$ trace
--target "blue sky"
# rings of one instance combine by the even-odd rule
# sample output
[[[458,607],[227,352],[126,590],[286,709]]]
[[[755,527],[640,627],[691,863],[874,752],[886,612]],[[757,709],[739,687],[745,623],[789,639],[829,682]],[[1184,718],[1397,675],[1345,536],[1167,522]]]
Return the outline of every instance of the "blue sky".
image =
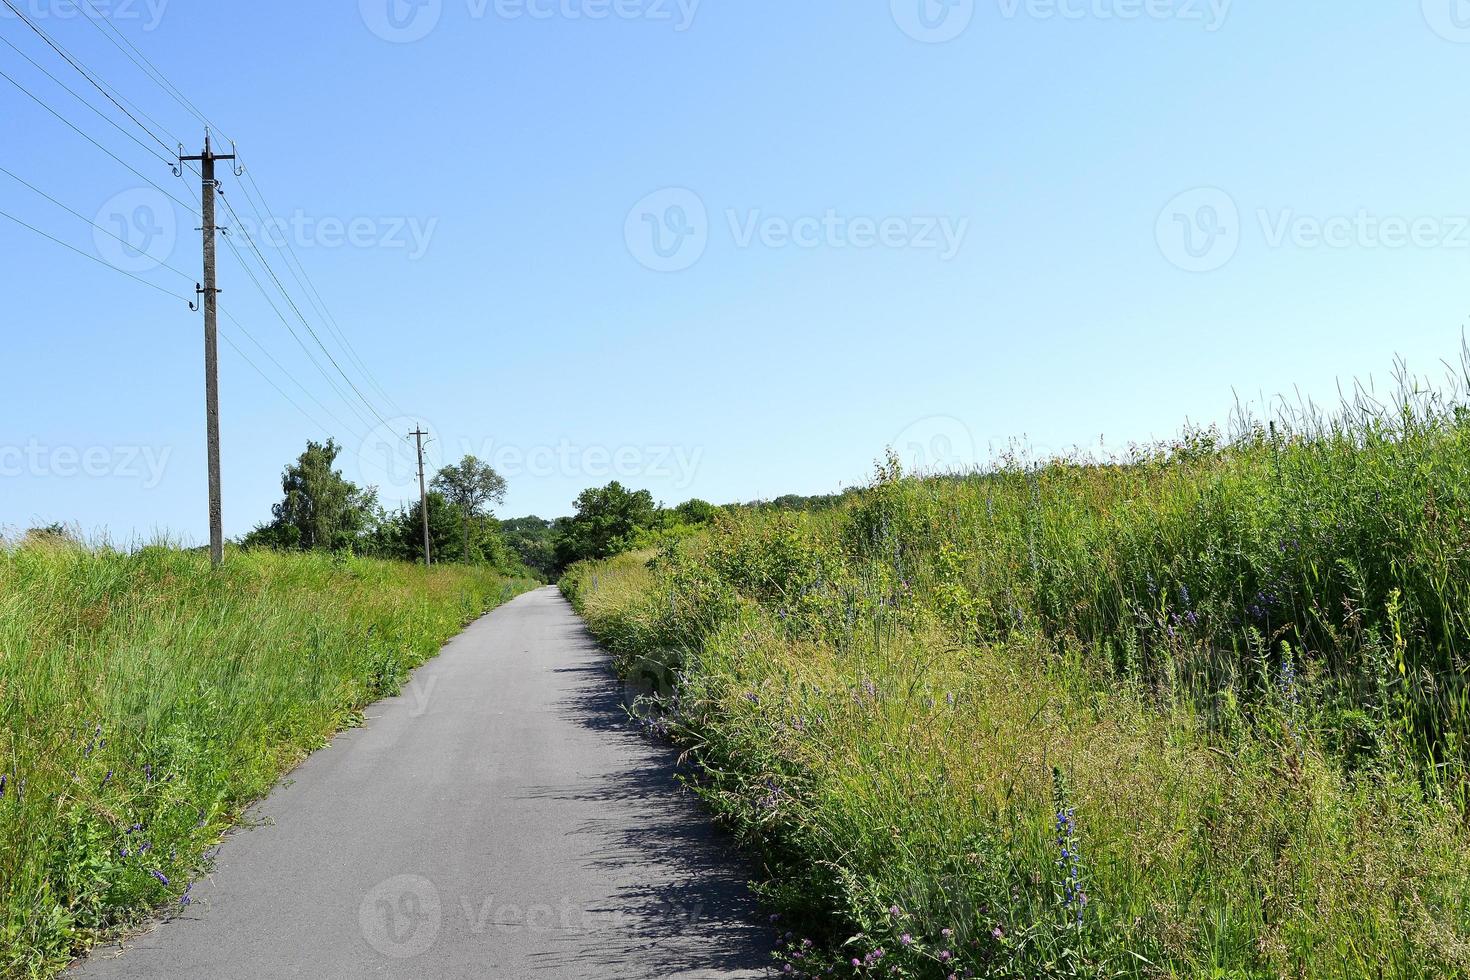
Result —
[[[1462,94],[1470,53],[1470,6],[1455,0],[1327,5],[1195,0],[807,0],[335,0],[317,3],[91,0],[230,139],[280,223],[259,228],[239,179],[222,171],[223,188],[310,325],[372,405],[358,401],[278,293],[274,302],[326,371],[320,373],[223,243],[220,300],[280,366],[225,321],[222,327],[313,422],[225,345],[221,356],[226,534],[238,535],[268,516],[282,468],[310,439],[337,436],[345,472],[395,503],[414,488],[402,435],[419,418],[433,431],[432,464],[473,451],[510,479],[505,515],[566,513],[579,490],[617,476],[671,504],[695,495],[720,502],[835,490],[862,480],[889,443],[914,464],[973,464],[1016,437],[1039,453],[1170,436],[1184,421],[1224,421],[1237,398],[1300,391],[1331,400],[1341,379],[1388,375],[1395,354],[1426,373],[1458,354],[1470,283],[1470,198]],[[186,294],[199,267],[198,220],[0,79],[1,166],[131,243],[132,251],[0,172],[0,208],[101,261],[90,261],[2,218],[4,378],[0,401],[0,527],[64,520],[124,542],[165,531],[195,542],[205,537],[201,320],[181,302],[120,275],[118,266]],[[198,193],[143,147],[161,150],[6,10],[0,34],[142,141],[141,147],[1,43],[0,69],[171,194],[193,203]],[[147,128],[196,152],[203,126],[67,0],[10,0],[141,112]],[[294,256],[325,303],[326,317],[294,272]],[[255,263],[241,229],[230,240]]]

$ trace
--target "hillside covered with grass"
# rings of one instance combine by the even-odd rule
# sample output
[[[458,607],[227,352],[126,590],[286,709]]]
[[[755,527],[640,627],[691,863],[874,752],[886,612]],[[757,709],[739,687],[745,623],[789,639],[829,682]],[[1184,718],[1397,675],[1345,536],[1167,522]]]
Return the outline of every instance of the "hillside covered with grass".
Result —
[[[187,905],[189,879],[207,867],[205,855],[248,804],[335,732],[360,720],[362,706],[396,692],[410,670],[435,654],[467,621],[536,584],[468,566],[423,567],[327,554],[230,553],[222,570],[211,572],[207,555],[157,548],[129,555],[44,539],[0,549],[0,976],[48,976],[86,945],[163,908]]]
[[[561,584],[626,672],[663,681],[661,704],[646,706],[648,727],[685,747],[698,791],[765,859],[761,889],[788,930],[781,955],[791,976],[1243,978],[1441,978],[1470,976],[1470,831],[1467,826],[1470,749],[1470,420],[1463,402],[1413,390],[1387,406],[1361,399],[1334,418],[1244,426],[1228,441],[1204,431],[1118,459],[1012,463],[978,475],[918,479],[883,464],[869,487],[830,512],[725,514],[710,531],[665,548],[575,566]]]

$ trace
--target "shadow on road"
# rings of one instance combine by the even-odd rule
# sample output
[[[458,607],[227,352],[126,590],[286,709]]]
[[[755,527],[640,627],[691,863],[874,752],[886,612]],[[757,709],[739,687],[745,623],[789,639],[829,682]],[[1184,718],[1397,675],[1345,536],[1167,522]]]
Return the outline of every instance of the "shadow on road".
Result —
[[[563,969],[579,961],[605,969],[610,962],[628,962],[631,976],[762,975],[768,972],[773,938],[747,885],[746,863],[730,838],[714,825],[700,802],[677,782],[677,751],[644,736],[628,718],[619,684],[604,653],[583,625],[568,628],[564,643],[581,654],[556,672],[574,677],[572,694],[555,706],[569,720],[606,738],[627,740],[619,754],[630,762],[619,770],[597,774],[573,785],[537,787],[529,796],[536,798],[597,803],[605,814],[579,829],[598,841],[588,861],[588,868],[620,879],[635,870],[638,884],[619,889],[616,909],[605,910],[618,924],[606,934],[622,948],[547,954],[546,968]]]

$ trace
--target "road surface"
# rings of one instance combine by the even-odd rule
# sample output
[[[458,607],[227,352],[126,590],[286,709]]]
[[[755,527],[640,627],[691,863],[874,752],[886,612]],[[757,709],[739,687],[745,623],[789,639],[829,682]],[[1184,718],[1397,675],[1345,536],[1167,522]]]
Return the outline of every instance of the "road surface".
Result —
[[[770,945],[744,885],[746,871],[696,802],[673,782],[673,753],[628,727],[621,693],[600,652],[564,599],[552,588],[517,598],[471,626],[414,676],[402,695],[370,707],[366,726],[345,733],[310,758],[247,816],[252,826],[227,839],[211,877],[194,885],[194,902],[183,914],[117,947],[103,947],[73,968],[73,977],[214,980],[300,978],[740,978],[765,976]]]

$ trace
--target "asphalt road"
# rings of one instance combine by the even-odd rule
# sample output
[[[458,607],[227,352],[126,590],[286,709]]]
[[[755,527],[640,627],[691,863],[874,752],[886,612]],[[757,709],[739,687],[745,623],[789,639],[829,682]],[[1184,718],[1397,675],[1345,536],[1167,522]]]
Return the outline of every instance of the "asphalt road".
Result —
[[[347,732],[309,759],[249,814],[253,827],[235,832],[224,844],[212,876],[194,885],[192,907],[122,946],[97,950],[68,976],[100,978],[481,978],[730,978],[765,976],[770,942],[745,888],[746,871],[695,801],[674,783],[674,754],[628,727],[619,686],[577,617],[555,589],[543,589],[519,598],[477,622],[416,674],[402,696],[372,706],[365,727]]]

